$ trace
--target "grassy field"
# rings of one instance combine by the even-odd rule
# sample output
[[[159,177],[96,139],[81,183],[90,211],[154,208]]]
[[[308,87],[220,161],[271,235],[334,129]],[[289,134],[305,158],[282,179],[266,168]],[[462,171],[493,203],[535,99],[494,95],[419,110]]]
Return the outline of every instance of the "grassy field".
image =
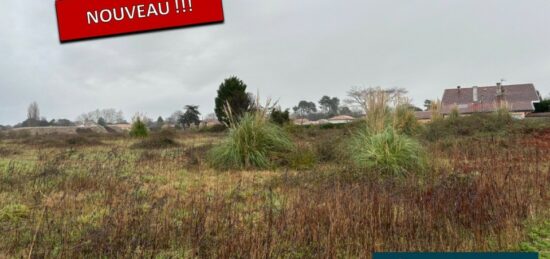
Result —
[[[550,244],[550,130],[541,129],[513,134],[485,134],[433,139],[418,137],[427,153],[428,161],[424,174],[400,178],[382,176],[374,171],[360,170],[351,164],[344,147],[352,131],[347,127],[331,129],[287,129],[298,149],[287,163],[264,170],[213,170],[206,159],[210,148],[217,145],[227,133],[177,133],[169,145],[149,146],[136,139],[120,136],[102,136],[19,138],[3,138],[0,145],[0,257],[66,257],[243,258],[369,258],[372,251],[548,251]]]

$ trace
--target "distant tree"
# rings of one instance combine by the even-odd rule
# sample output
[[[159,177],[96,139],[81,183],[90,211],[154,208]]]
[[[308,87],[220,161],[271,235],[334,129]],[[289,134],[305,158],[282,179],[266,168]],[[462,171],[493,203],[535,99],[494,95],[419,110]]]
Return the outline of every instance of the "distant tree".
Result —
[[[27,110],[27,118],[28,120],[39,121],[40,119],[40,113],[39,108],[37,102],[32,102],[29,106]]]
[[[166,122],[171,124],[173,125],[177,125],[180,117],[184,114],[182,111],[179,110],[174,112],[166,119]]]
[[[75,124],[71,121],[67,119],[56,119],[58,120],[54,120],[50,121],[50,125],[55,126],[66,127],[70,126],[74,126]]]
[[[114,124],[127,123],[125,119],[122,111],[118,111],[114,109],[110,108],[111,109],[101,109],[103,110],[97,109],[96,110],[80,115],[77,119],[77,121],[82,122],[95,122],[99,124],[99,119],[102,118],[106,123],[107,124]]]
[[[162,116],[160,116],[157,118],[157,122],[156,123],[158,127],[162,127],[164,124],[164,118],[163,120]]]
[[[339,98],[335,97],[323,96],[319,102],[323,112],[327,114],[334,115],[338,114],[338,109],[340,105],[340,101]]]
[[[323,96],[319,102],[320,105],[323,112],[330,115],[334,115],[338,114],[338,109],[340,104],[340,100],[336,97]]]
[[[289,109],[287,109],[284,111],[281,110],[281,108],[275,108],[277,109],[273,109],[270,115],[270,117],[271,121],[279,125],[283,125],[288,123],[290,122]]]
[[[37,103],[36,102],[32,102],[29,106],[27,110],[27,119],[18,125],[16,126],[27,127],[43,127],[51,125],[49,124],[51,123],[46,120],[46,118],[40,118],[40,111]]]
[[[132,124],[132,126],[130,132],[129,131],[130,136],[134,137],[141,138],[147,137],[149,132],[148,131],[146,124],[143,122],[141,118],[137,116]]]
[[[339,108],[339,114],[343,115],[347,115],[349,116],[353,115],[353,110],[352,112],[350,108],[346,106],[343,106]]]
[[[323,113],[329,113],[331,102],[331,98],[328,96],[323,96],[319,102],[321,109]]]
[[[251,96],[246,92],[247,86],[243,81],[236,77],[230,77],[223,82],[218,89],[217,96],[215,100],[215,112],[219,121],[228,125],[230,124],[229,116],[226,112],[226,108],[230,111],[232,116],[233,116],[237,119],[241,117],[245,113],[250,110],[252,102],[251,101]]]
[[[294,112],[300,117],[302,118],[310,114],[317,112],[317,108],[315,103],[313,102],[307,102],[309,101],[301,100],[298,105],[293,108]]]
[[[98,125],[105,127],[107,126],[107,124],[106,120],[102,117],[100,117],[97,122]]]
[[[432,102],[432,101],[428,99],[424,101],[424,105],[425,111],[427,111],[431,110]]]
[[[184,128],[188,128],[192,125],[200,126],[200,113],[198,110],[199,106],[190,105],[186,105],[185,108],[185,113],[179,118],[179,122]]]
[[[355,107],[362,109],[363,113],[367,113],[369,99],[373,97],[377,93],[381,90],[387,94],[389,99],[388,102],[391,103],[395,103],[403,96],[408,93],[406,89],[402,88],[393,88],[383,89],[379,87],[359,88],[354,87],[348,93],[348,99],[345,100],[346,103]]]
[[[550,112],[550,98],[549,98],[541,100],[539,103],[535,103],[535,112],[539,113],[542,112]]]

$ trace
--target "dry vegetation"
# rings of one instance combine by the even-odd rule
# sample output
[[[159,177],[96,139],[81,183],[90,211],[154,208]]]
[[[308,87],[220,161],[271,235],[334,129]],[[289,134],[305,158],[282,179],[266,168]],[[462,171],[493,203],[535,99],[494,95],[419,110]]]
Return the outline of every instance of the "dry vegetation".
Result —
[[[440,139],[418,138],[426,150],[428,159],[424,174],[413,174],[403,178],[381,176],[379,172],[355,168],[349,161],[345,148],[355,125],[335,129],[303,128],[287,127],[298,150],[293,151],[294,157],[303,156],[266,171],[221,171],[212,169],[205,159],[213,145],[217,145],[225,134],[187,133],[170,136],[175,142],[158,137],[167,146],[123,137],[82,136],[77,139],[53,137],[2,139],[0,143],[0,232],[0,257],[93,257],[224,258],[319,258],[350,257],[369,258],[372,251],[512,251],[522,249],[542,250],[529,231],[550,217],[550,130],[539,130],[529,133],[471,135]]]

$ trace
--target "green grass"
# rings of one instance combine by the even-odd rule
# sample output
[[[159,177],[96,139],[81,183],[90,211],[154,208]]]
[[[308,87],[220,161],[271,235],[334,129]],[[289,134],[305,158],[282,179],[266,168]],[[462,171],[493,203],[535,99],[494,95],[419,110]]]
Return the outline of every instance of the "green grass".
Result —
[[[422,147],[419,142],[412,138],[395,132],[395,130],[389,128],[381,133],[373,134],[367,131],[360,131],[352,138],[350,146],[351,152],[351,160],[360,168],[379,172],[384,175],[393,176],[404,176],[413,173],[422,173],[426,165],[426,158]]]
[[[538,252],[541,259],[550,259],[550,220],[547,220],[536,226],[531,228],[528,234],[528,241],[524,242],[520,244],[520,250],[528,252]]]
[[[222,169],[247,169],[252,168],[265,169],[271,167],[277,160],[282,158],[287,153],[293,150],[294,146],[286,132],[280,127],[268,121],[263,115],[263,113],[255,112],[257,113],[247,113],[239,122],[232,124],[228,135],[221,144],[213,148],[209,155],[211,163],[215,168]]]

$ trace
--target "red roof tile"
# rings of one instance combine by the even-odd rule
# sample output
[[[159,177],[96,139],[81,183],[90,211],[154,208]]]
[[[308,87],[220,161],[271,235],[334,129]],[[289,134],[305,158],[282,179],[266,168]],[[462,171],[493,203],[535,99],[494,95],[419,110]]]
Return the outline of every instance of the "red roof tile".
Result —
[[[478,101],[474,102],[474,88],[462,88],[446,89],[443,96],[442,103],[442,113],[447,114],[455,107],[457,107],[460,113],[489,112],[495,111],[498,106],[497,90],[497,86],[485,86],[483,87],[477,87],[478,95]],[[533,84],[522,84],[518,85],[502,85],[503,90],[502,101],[507,104],[511,111],[517,111],[530,112],[534,111],[533,103],[540,101],[540,97]]]

